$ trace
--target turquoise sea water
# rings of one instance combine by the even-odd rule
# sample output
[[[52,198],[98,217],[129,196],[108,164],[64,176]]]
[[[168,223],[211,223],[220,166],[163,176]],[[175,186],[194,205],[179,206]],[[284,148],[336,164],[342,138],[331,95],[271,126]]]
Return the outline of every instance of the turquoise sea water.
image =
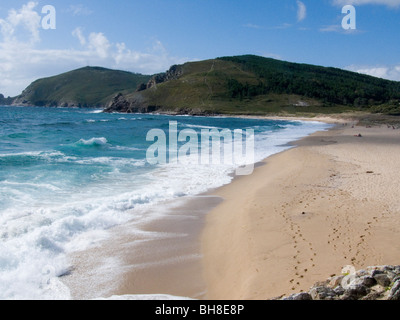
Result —
[[[230,182],[236,165],[222,163],[217,165],[195,165],[169,164],[149,165],[145,154],[154,141],[146,141],[146,134],[153,129],[160,129],[168,133],[171,121],[176,122],[178,131],[188,129],[198,132],[205,129],[253,129],[255,134],[255,161],[259,161],[273,154],[288,148],[286,144],[319,130],[327,129],[329,125],[317,122],[283,121],[218,117],[214,118],[206,117],[176,116],[133,114],[105,114],[93,109],[81,109],[14,107],[0,107],[0,299],[70,299],[68,288],[62,285],[48,286],[49,277],[56,279],[69,270],[70,264],[67,258],[69,253],[87,248],[106,236],[107,230],[114,226],[133,220],[146,219],[140,213],[143,208],[160,205],[162,201],[198,194]]]

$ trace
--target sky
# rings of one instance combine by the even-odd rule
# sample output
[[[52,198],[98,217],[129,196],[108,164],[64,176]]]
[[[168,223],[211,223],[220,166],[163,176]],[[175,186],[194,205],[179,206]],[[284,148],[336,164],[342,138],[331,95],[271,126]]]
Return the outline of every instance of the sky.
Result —
[[[152,74],[168,70],[170,65],[231,55],[253,54],[288,61],[340,68],[365,73],[383,78],[400,81],[400,0],[139,0],[72,0],[0,0],[0,92],[6,96],[16,96],[34,80],[55,75],[85,66],[98,66],[146,74]],[[344,6],[352,6],[355,11],[342,11]]]

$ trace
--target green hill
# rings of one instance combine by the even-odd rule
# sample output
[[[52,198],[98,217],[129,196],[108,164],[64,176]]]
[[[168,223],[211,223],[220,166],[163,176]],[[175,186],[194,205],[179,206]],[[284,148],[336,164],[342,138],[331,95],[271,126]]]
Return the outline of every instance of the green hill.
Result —
[[[138,85],[149,80],[150,76],[141,75],[123,71],[112,70],[98,67],[86,67],[51,77],[37,80],[27,87],[20,96],[18,96],[12,104],[42,106],[66,106],[89,107],[104,107],[109,100],[119,92],[126,93],[135,91]]]
[[[12,104],[17,105],[80,107],[93,107],[104,108],[106,112],[158,112],[178,114],[221,114],[244,115],[283,114],[337,113],[357,110],[389,114],[400,115],[400,82],[385,80],[349,71],[306,64],[293,63],[251,55],[224,57],[172,66],[167,72],[151,76],[97,67],[86,67],[51,77],[37,80],[27,87],[21,95],[12,100]],[[12,99],[0,96],[0,103],[10,104]]]
[[[149,112],[153,111],[173,113],[204,114],[253,114],[288,113],[329,113],[359,110],[400,114],[400,83],[344,70],[304,64],[293,63],[251,55],[226,57],[174,66],[166,73],[157,75],[148,83],[142,85],[138,91],[126,95],[122,92],[110,102],[105,112]]]

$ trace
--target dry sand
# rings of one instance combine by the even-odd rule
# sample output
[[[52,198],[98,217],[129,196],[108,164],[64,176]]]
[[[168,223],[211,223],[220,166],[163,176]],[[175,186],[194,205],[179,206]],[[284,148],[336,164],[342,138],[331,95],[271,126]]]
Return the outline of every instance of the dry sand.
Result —
[[[266,159],[263,166],[257,167],[252,175],[235,179],[232,183],[217,190],[215,194],[225,200],[208,214],[202,237],[203,269],[207,288],[206,299],[269,299],[279,296],[307,290],[316,282],[341,273],[342,267],[352,264],[357,270],[370,265],[400,264],[400,131],[385,126],[369,128],[356,126],[352,127],[353,123],[344,123],[331,130],[316,133],[296,143],[296,147]]]

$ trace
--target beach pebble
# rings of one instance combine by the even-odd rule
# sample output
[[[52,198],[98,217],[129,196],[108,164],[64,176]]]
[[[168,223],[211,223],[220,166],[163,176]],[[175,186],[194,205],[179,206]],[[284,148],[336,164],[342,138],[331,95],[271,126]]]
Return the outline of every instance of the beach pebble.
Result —
[[[345,293],[345,289],[339,285],[340,286],[337,286],[334,290],[334,291],[337,296],[341,296]]]
[[[356,284],[362,285],[368,288],[372,287],[372,286],[376,285],[377,282],[375,278],[368,276],[362,276],[356,280],[355,283]]]
[[[336,295],[335,291],[332,289],[328,287],[320,286],[316,286],[318,287],[313,287],[309,292],[313,300],[332,300]]]
[[[290,295],[289,297],[283,298],[283,300],[312,300],[312,298],[310,294],[305,292],[301,292],[303,293],[298,293]]]
[[[386,274],[376,274],[374,277],[377,283],[383,287],[387,287],[391,284],[391,280],[389,278]]]
[[[357,300],[370,293],[370,291],[367,287],[360,283],[356,283],[358,284],[354,284],[350,285],[348,289],[346,289],[344,294],[352,298],[349,300]]]

